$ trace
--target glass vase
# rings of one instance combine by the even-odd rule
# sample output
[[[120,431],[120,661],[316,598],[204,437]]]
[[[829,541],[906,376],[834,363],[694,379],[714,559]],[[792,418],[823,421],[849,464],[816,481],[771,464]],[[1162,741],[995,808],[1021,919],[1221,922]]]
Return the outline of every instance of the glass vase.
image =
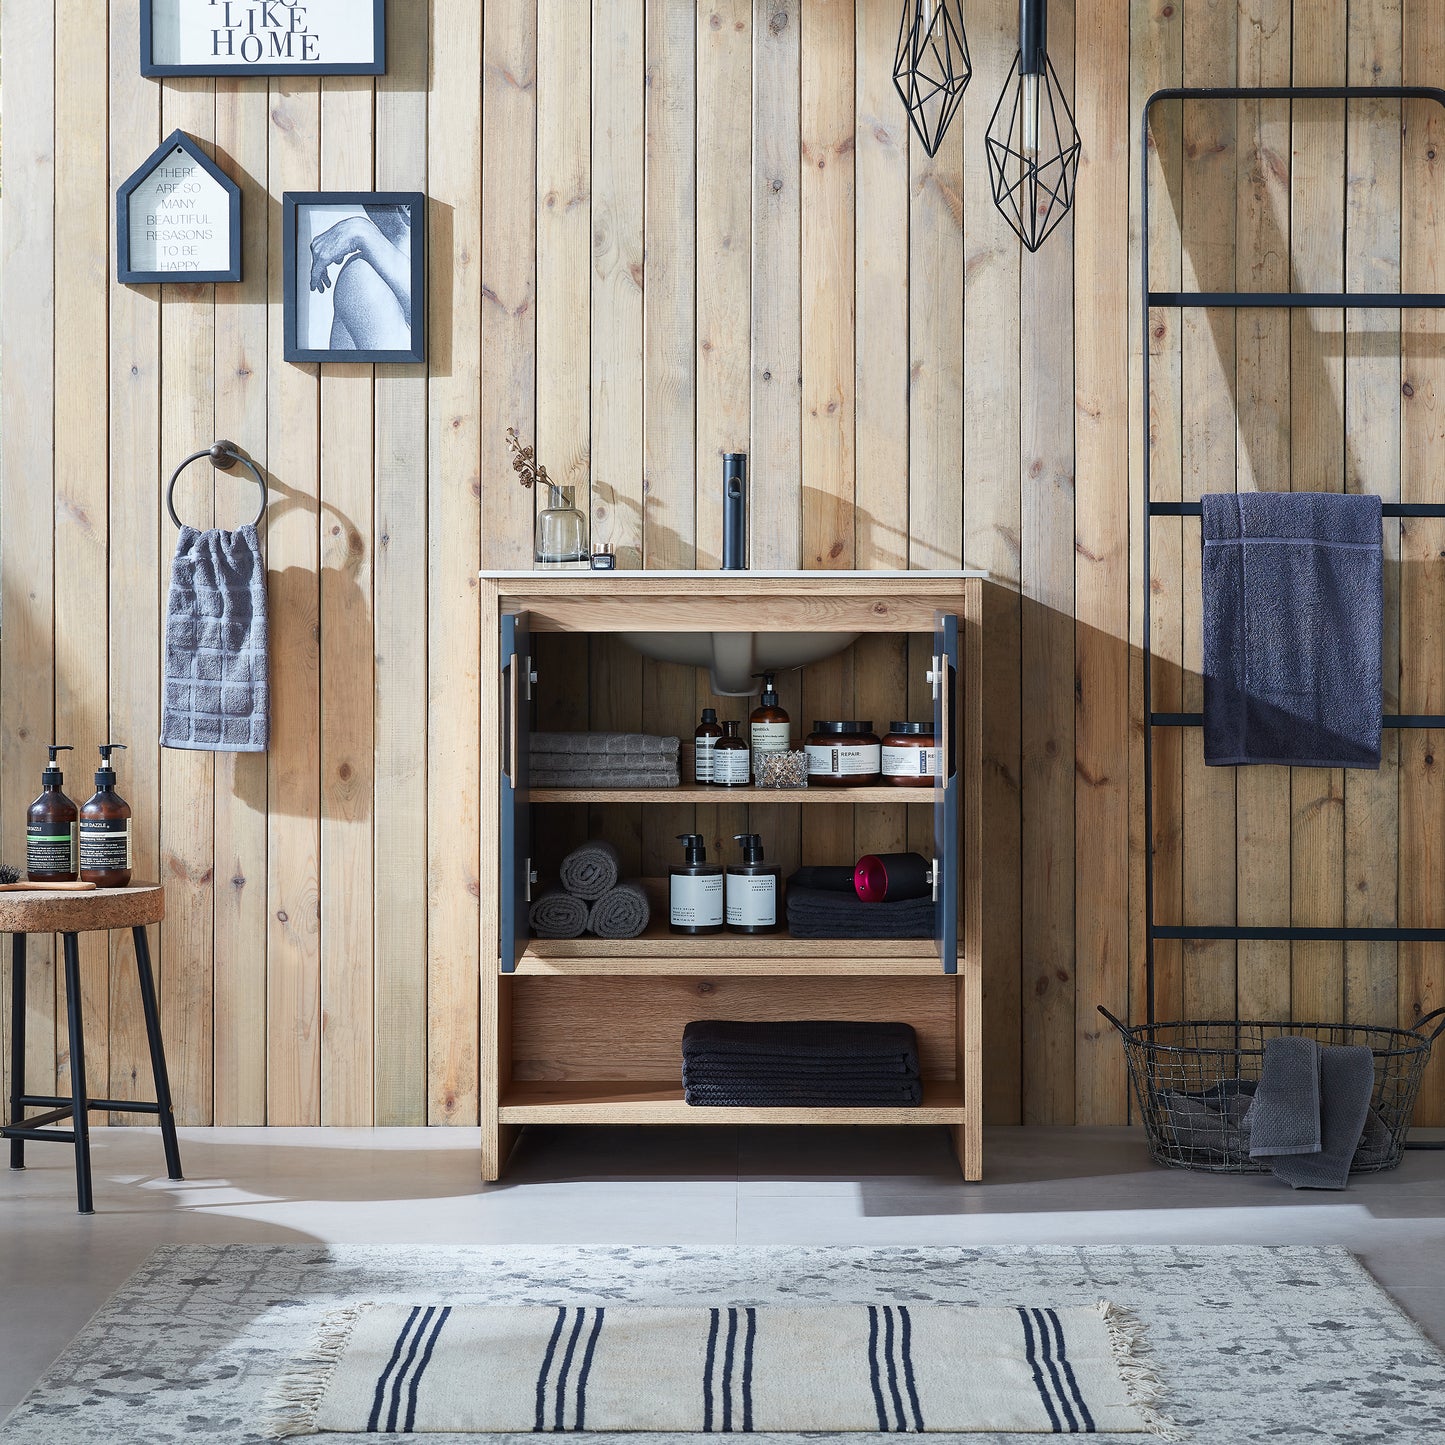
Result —
[[[573,487],[549,486],[548,505],[537,513],[535,533],[535,562],[537,567],[573,567],[588,564],[586,519],[574,504],[575,491]]]

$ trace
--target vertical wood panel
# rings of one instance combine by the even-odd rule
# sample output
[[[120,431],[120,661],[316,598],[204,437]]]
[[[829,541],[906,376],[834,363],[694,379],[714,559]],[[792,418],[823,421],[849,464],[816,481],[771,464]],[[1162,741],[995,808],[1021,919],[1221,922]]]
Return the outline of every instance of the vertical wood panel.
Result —
[[[3,193],[4,286],[0,290],[0,338],[8,384],[0,392],[0,455],[3,459],[3,525],[0,529],[0,584],[3,588],[3,630],[0,635],[0,837],[5,858],[25,857],[25,808],[37,792],[35,764],[53,729],[54,676],[53,469],[54,423],[55,33],[53,6],[12,6],[4,12],[0,43],[3,59],[5,178]],[[55,951],[50,937],[35,936],[27,948],[26,1086],[44,1090],[56,1074]],[[85,756],[81,749],[69,775],[84,780]],[[8,383],[9,377],[24,377],[24,387]],[[10,961],[7,948],[4,967],[8,986]],[[7,990],[3,1013],[10,1014]]]
[[[143,879],[159,876],[159,616],[156,598],[160,568],[159,347],[159,311],[154,288],[125,287],[114,281],[113,255],[107,261],[109,313],[109,424],[110,664],[109,729],[127,742],[125,795],[133,807],[134,873]],[[139,76],[133,41],[139,0],[119,0],[112,6],[110,33],[110,104],[113,112],[129,115],[131,124],[110,133],[110,193],[160,141],[160,87]],[[111,934],[110,1098],[153,1098],[150,1065],[130,933]],[[77,750],[68,777],[69,793],[82,796],[89,761]],[[159,956],[159,928],[149,932],[153,958]],[[264,1039],[252,1050],[264,1070]],[[113,1124],[137,1121],[118,1114],[110,1116]],[[261,995],[264,999],[264,952],[262,948]],[[7,340],[4,365],[11,356]]]
[[[270,509],[267,529],[272,719],[268,764],[267,1123],[283,1125],[319,1124],[321,1059],[320,860],[319,540],[318,367],[283,361],[282,276],[278,265],[269,271],[268,386],[268,464],[282,499]],[[269,172],[272,194],[320,189],[320,90],[316,80],[273,80],[270,85],[271,137]],[[282,255],[281,206],[272,202],[269,247],[271,257]]]
[[[752,352],[750,490],[751,563],[758,569],[798,567],[802,554],[799,478],[801,466],[801,293],[800,112],[801,56],[799,0],[754,0],[752,117],[753,139],[752,269],[751,274]]]
[[[78,744],[79,778],[107,728],[108,667],[97,641],[108,633],[108,590],[97,582],[105,574],[108,545],[107,466],[107,282],[110,222],[106,125],[109,63],[107,32],[85,0],[56,0],[55,39],[58,63],[55,81],[55,185],[65,202],[56,206],[54,239],[58,267],[65,280],[55,293],[55,501],[54,524],[55,610],[55,727],[60,741]],[[87,1028],[87,1062],[91,1079],[109,1077],[109,957],[106,937],[90,933],[79,939],[82,999]],[[60,1088],[68,1088],[68,1067],[62,1067]],[[31,760],[45,756],[33,745],[26,753]]]
[[[375,651],[374,950],[375,996],[374,1107],[377,1126],[425,1124],[427,1115],[426,916],[427,810],[427,655],[417,638],[418,619],[426,617],[427,379],[415,366],[378,367],[375,384],[375,456],[373,626]],[[389,0],[388,75],[376,81],[376,182],[379,189],[427,190],[427,132],[428,22],[412,16],[404,27],[405,0]]]
[[[1400,739],[1400,922],[1407,926],[1445,927],[1445,732],[1410,730]],[[1414,519],[1401,527],[1401,710],[1414,712],[1445,711],[1445,569],[1445,524]],[[1445,483],[1440,460],[1445,443],[1445,313],[1419,310],[1403,315],[1402,499],[1412,501],[1445,501]],[[1439,235],[1445,216],[1439,197],[1445,176],[1445,112],[1430,102],[1405,104],[1402,168],[1402,287],[1412,290],[1445,286]],[[1404,19],[1403,68],[1405,84],[1436,84],[1445,62],[1445,4],[1440,0],[1412,0]],[[1399,1019],[1404,1026],[1445,1003],[1445,971],[1440,944],[1400,946]],[[1418,1123],[1445,1121],[1445,1054],[1437,1050],[1430,1063],[1414,1117]]]
[[[1335,291],[1344,284],[1345,156],[1344,107],[1340,102],[1296,102],[1293,107],[1292,234],[1293,289]],[[1291,344],[1292,486],[1300,491],[1341,491],[1344,485],[1344,394],[1343,317],[1338,311],[1293,311]],[[1292,775],[1291,922],[1302,926],[1340,926],[1343,922],[1344,834],[1344,773],[1339,769],[1294,769]],[[1344,946],[1336,943],[1293,944],[1291,986],[1293,1017],[1303,1020],[1338,1020],[1344,1011]],[[1308,22],[1294,27],[1294,84],[1337,84],[1346,69],[1346,6],[1343,0],[1327,0],[1313,8]]]
[[[479,419],[482,310],[490,252],[484,251],[481,210],[484,161],[505,166],[506,155],[483,156],[482,109],[508,81],[487,67],[479,105],[477,79],[484,67],[481,17],[475,6],[436,15],[431,34],[428,160],[430,230],[427,651],[428,655],[428,760],[427,786],[428,964],[427,1018],[428,1123],[471,1123],[478,1117],[480,819],[476,801],[480,784],[475,748],[480,722],[479,680],[473,666],[480,644],[476,569],[484,553],[480,520],[482,481]],[[499,525],[487,534],[487,553],[493,565],[514,564],[518,549],[515,505],[492,488],[487,500],[498,508]],[[505,207],[492,217],[498,228],[509,224]]]
[[[202,1124],[212,1121],[213,1054],[214,754],[163,748],[160,757],[161,880],[167,889],[167,917],[162,929],[158,989],[177,1118],[181,1123]],[[161,457],[168,469],[215,439],[215,311],[213,286],[177,283],[161,288]],[[215,82],[202,77],[165,81],[162,91],[162,125],[165,132],[181,128],[210,148],[215,136]],[[209,465],[203,461],[188,469],[176,489],[176,510],[192,527],[207,528],[214,520],[214,483]],[[162,557],[173,555],[177,536],[168,519],[160,536]],[[169,565],[161,563],[161,603],[169,583]],[[120,791],[124,796],[126,754],[119,754]]]
[[[261,754],[216,754],[214,806],[214,993],[215,1123],[255,1126],[266,1122],[266,982],[267,758]],[[217,161],[242,188],[242,281],[216,288],[216,427],[218,434],[235,442],[264,471],[267,465],[268,403],[268,227],[258,221],[267,208],[269,107],[266,86],[237,79],[217,81]],[[233,528],[254,520],[257,497],[246,472],[215,473],[215,517],[218,527]],[[135,60],[127,47],[125,59],[132,69]]]
[[[372,512],[374,457],[373,366],[332,364],[322,370],[320,385],[320,869],[321,1123],[360,1126],[373,1123],[373,914],[353,902],[373,895],[374,646],[372,632]],[[368,77],[338,77],[323,82],[321,105],[321,178],[325,190],[374,189],[375,83]]]

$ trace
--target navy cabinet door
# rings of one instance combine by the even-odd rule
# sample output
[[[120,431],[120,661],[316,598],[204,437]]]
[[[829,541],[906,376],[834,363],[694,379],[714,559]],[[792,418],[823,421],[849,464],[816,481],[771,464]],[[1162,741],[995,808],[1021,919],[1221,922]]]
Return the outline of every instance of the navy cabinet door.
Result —
[[[500,850],[499,906],[500,960],[502,972],[512,972],[527,946],[532,879],[528,774],[532,681],[530,630],[525,612],[501,616],[500,676],[502,729],[500,796]]]
[[[934,795],[935,940],[944,973],[957,973],[960,875],[959,863],[960,795],[957,688],[960,655],[959,617],[951,612],[935,615],[933,659],[934,734],[940,753]]]

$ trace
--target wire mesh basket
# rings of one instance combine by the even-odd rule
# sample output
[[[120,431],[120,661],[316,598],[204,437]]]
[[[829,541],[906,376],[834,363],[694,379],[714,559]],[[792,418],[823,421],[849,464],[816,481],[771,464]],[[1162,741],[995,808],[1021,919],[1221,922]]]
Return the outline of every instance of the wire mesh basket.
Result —
[[[1154,1161],[1170,1167],[1221,1173],[1268,1173],[1268,1160],[1251,1160],[1245,1115],[1261,1074],[1266,1042],[1280,1036],[1304,1036],[1324,1045],[1362,1045],[1371,1048],[1374,1060],[1374,1087],[1365,1129],[1350,1168],[1355,1174],[1390,1169],[1399,1164],[1414,1105],[1433,1042],[1445,1029],[1445,1007],[1422,1016],[1409,1029],[1377,1026],[1245,1021],[1179,1021],[1129,1027],[1100,1005],[1099,1011],[1123,1037],[1129,1074]]]

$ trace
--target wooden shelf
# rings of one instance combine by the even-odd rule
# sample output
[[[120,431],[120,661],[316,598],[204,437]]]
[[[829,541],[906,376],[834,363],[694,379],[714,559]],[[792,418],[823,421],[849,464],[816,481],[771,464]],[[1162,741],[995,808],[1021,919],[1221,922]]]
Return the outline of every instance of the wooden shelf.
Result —
[[[534,974],[627,973],[723,975],[733,973],[860,974],[941,973],[941,965],[932,939],[794,939],[787,933],[752,935],[724,933],[698,936],[672,934],[666,919],[665,880],[641,879],[652,898],[652,918],[647,930],[636,939],[607,940],[589,936],[573,939],[532,939],[515,971]]]
[[[933,805],[932,788],[909,788],[886,786],[838,788],[767,789],[752,787],[706,787],[684,786],[673,788],[533,788],[528,791],[527,801],[541,804],[649,803],[690,805],[701,804],[816,804],[851,805],[859,803]]]
[[[499,1113],[503,1124],[686,1124],[690,1125],[799,1124],[954,1125],[966,1122],[962,1087],[953,1081],[924,1081],[923,1103],[917,1107],[833,1108],[691,1107],[684,1102],[681,1083],[641,1081],[548,1081],[509,1084],[503,1090]]]

